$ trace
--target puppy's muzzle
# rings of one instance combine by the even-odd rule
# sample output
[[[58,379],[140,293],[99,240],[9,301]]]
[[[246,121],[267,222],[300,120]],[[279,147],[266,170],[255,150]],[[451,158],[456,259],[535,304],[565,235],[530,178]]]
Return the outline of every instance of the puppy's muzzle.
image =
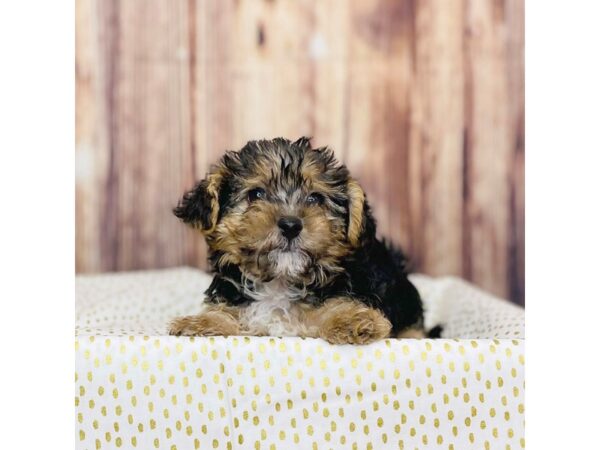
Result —
[[[302,222],[299,218],[295,217],[287,216],[279,219],[278,224],[282,234],[286,239],[291,240],[299,235],[303,227]]]

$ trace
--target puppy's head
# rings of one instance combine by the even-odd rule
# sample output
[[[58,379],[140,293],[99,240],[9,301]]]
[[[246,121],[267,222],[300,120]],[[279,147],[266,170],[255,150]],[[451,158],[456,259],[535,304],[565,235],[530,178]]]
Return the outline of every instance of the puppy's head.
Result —
[[[238,266],[244,276],[252,280],[268,281],[277,277],[293,283],[323,285],[333,274],[341,272],[340,261],[355,249],[374,232],[374,224],[369,212],[364,193],[356,181],[349,177],[346,167],[337,162],[331,150],[324,148],[312,149],[308,138],[302,138],[295,142],[279,139],[250,142],[239,151],[226,153],[207,177],[186,193],[174,211],[177,217],[202,231],[210,248],[212,261],[218,268],[230,264]]]

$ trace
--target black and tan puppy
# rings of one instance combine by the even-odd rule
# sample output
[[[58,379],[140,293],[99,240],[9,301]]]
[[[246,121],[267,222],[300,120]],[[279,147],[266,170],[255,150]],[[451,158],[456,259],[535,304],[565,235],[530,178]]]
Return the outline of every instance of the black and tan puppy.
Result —
[[[423,311],[420,296],[406,276],[403,256],[376,238],[376,226],[363,190],[328,148],[312,148],[309,139],[303,137],[295,142],[279,138],[273,140],[251,141],[239,151],[228,151],[203,181],[185,195],[174,210],[175,215],[204,233],[209,249],[209,259],[216,276],[207,291],[207,305],[201,315],[177,318],[169,327],[172,335],[262,335],[320,337],[332,343],[364,344],[388,337],[422,337]]]

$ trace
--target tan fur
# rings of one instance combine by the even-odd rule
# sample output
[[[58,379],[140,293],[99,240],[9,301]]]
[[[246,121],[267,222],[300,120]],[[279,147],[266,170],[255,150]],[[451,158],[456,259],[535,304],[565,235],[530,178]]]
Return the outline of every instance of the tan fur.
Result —
[[[180,336],[211,336],[218,335],[227,336],[240,334],[239,313],[239,308],[229,306],[222,304],[209,305],[200,315],[180,317],[173,320],[169,326],[169,334]]]
[[[214,230],[217,224],[218,217],[219,211],[219,188],[221,181],[223,177],[223,173],[224,169],[218,167],[215,172],[208,175],[207,182],[208,180],[207,192],[211,197],[210,207],[211,207],[210,223],[208,227],[202,229],[201,232],[205,235],[210,235]]]
[[[306,182],[313,183],[317,180],[321,172],[319,165],[312,158],[308,157],[303,163],[301,170],[301,176]]]
[[[265,202],[257,202],[251,205],[244,202],[223,216],[206,238],[212,250],[222,252],[217,265],[231,264],[240,265],[246,273],[258,279],[275,275],[266,269],[265,259],[270,251],[280,245],[280,232],[276,223],[282,214],[286,214],[277,204]],[[316,258],[315,270],[299,275],[295,282],[309,284],[316,280],[321,283],[325,282],[325,274],[333,274],[340,271],[339,261],[352,250],[347,238],[344,220],[331,215],[327,209],[321,206],[301,207],[288,212],[302,218],[304,229],[299,242],[301,246]],[[246,192],[257,186],[257,180],[244,180]],[[257,179],[261,179],[265,174],[257,175]],[[246,212],[251,207],[252,215]]]
[[[365,198],[365,194],[359,184],[354,179],[349,179],[347,187],[350,200],[350,217],[348,229],[348,238],[351,244],[355,246],[359,245],[359,239],[363,229],[363,214]]]
[[[246,180],[247,184],[258,186],[267,184],[271,180],[273,167],[278,167],[280,162],[279,157],[276,153],[271,154],[265,153],[254,161],[254,170],[253,168],[254,175]]]
[[[426,337],[423,329],[409,328],[398,333],[397,338],[400,339],[421,339]]]
[[[388,337],[392,327],[390,322],[381,312],[358,301],[343,297],[329,300],[321,307],[317,308],[307,315],[307,320],[315,323],[318,328],[318,336],[333,344],[367,344]]]
[[[247,272],[257,277],[265,274],[259,266],[262,261],[260,255],[265,255],[275,245],[279,231],[277,225],[277,221],[280,215],[275,205],[264,202],[258,202],[251,206],[253,213],[244,215],[240,212],[232,211],[220,220],[208,242],[212,249],[223,252],[224,259],[218,263],[232,263],[242,265]],[[246,250],[246,255],[249,251],[253,256],[243,256],[242,248]],[[255,257],[258,253],[259,258]]]

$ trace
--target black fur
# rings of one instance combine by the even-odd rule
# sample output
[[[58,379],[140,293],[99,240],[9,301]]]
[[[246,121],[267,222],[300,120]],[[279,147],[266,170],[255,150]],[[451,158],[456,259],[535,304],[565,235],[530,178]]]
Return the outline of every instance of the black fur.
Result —
[[[430,338],[441,338],[441,335],[443,331],[443,327],[441,325],[437,325],[435,326],[427,332],[427,337]]]
[[[174,214],[185,223],[195,226],[200,225],[201,228],[209,228],[211,211],[210,207],[211,199],[207,191],[208,180],[202,180],[191,190],[185,193],[178,206],[173,209]]]

